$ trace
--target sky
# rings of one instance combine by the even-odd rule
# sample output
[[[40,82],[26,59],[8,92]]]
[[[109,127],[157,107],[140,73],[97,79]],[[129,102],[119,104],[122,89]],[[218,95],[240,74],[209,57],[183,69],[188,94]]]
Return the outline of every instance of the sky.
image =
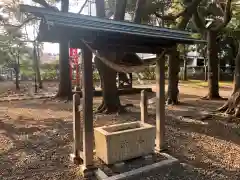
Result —
[[[59,45],[55,43],[44,43],[44,45],[43,52],[46,53],[55,53],[53,54],[59,53]],[[80,9],[85,1],[86,0],[78,0],[78,3],[70,4],[69,12],[77,13]],[[34,27],[28,26],[27,26],[26,30],[29,37],[29,39],[34,39],[32,38],[36,37],[36,32],[34,32]],[[89,9],[86,5],[82,12],[82,14],[88,15],[89,13],[90,7]],[[91,13],[94,17],[96,13],[95,7],[95,4],[92,4],[91,7]],[[32,0],[23,0],[25,5],[26,4],[33,5]],[[60,9],[60,4],[59,2],[56,6]]]
[[[43,53],[49,53],[58,54],[59,52],[59,45],[55,43],[56,44],[50,43],[44,43],[43,49]],[[78,0],[78,4],[74,4],[70,4],[69,12],[78,13],[82,6],[85,1],[86,0]],[[33,33],[34,28],[30,26],[29,26],[25,29],[27,29],[27,34],[28,34],[30,39],[36,37],[36,33],[37,32]],[[96,12],[95,3],[92,3],[91,8],[91,15],[94,16],[96,15]],[[86,5],[82,12],[82,14],[86,15],[90,15],[90,7],[89,9]],[[144,55],[140,53],[141,54],[137,54],[142,58],[146,57],[150,57],[149,58],[153,56],[152,54],[144,54]],[[25,5],[26,4],[33,5],[32,2],[32,0],[23,0]],[[131,16],[128,14],[126,14],[124,19],[131,20]],[[56,6],[60,9],[60,4],[59,2]],[[72,2],[71,1],[71,0],[70,1],[70,3]]]

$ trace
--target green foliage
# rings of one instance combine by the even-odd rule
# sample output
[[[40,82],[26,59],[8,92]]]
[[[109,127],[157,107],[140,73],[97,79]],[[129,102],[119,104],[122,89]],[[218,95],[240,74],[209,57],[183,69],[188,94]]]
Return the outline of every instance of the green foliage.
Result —
[[[223,30],[222,35],[223,36],[228,37],[232,37],[236,39],[240,39],[240,6],[235,4],[234,2],[232,6],[233,11],[233,15],[231,20],[227,27]]]
[[[40,67],[42,73],[41,74],[42,79],[45,80],[52,80],[57,79],[57,72],[59,64],[58,66],[57,62],[54,63],[49,64],[51,63],[49,63],[41,64]]]
[[[58,68],[58,62],[53,62],[55,63],[45,63],[40,65],[41,70],[44,71],[52,71],[50,70],[56,71]]]
[[[26,77],[32,77],[34,76],[34,72],[32,64],[32,60],[27,58],[25,59],[23,59],[23,56],[20,61],[20,69],[21,75],[25,76]]]
[[[44,71],[41,75],[43,80],[52,80],[57,79],[57,74],[56,70],[47,70],[49,71]]]
[[[202,37],[200,33],[193,33],[192,32],[191,37],[197,39],[201,39]]]
[[[95,81],[99,81],[100,79],[99,73],[97,71],[93,71],[93,80]]]
[[[144,79],[147,80],[152,80],[156,79],[156,75],[155,77],[156,73],[155,74],[156,70],[155,69],[157,68],[153,67],[149,67],[147,68],[141,73]]]
[[[20,65],[22,62],[23,64],[29,61],[28,64],[29,65],[32,58],[32,48],[28,46],[25,42],[24,44],[25,37],[22,31],[20,23],[17,19],[17,13],[18,1],[11,0],[4,2],[0,8],[0,14],[5,17],[4,19],[0,19],[0,56],[1,54],[0,63],[1,65],[6,66],[11,68],[15,68],[19,61]]]
[[[167,0],[164,1],[164,3],[163,5],[163,1],[155,0],[147,0],[146,3],[145,8],[145,12],[146,13],[142,14],[143,23],[144,23],[156,24],[156,19],[154,15],[155,12],[159,12],[163,6],[167,8],[165,10],[172,6],[170,5],[175,3],[175,1]],[[132,16],[132,18],[134,17],[135,7],[136,9],[136,4],[137,0],[129,0],[127,1],[126,12]],[[108,11],[115,12],[115,6],[116,0],[106,0],[105,3],[106,8]]]
[[[238,42],[240,39],[240,6],[235,3],[236,1],[233,0],[232,5],[232,18],[227,27],[224,28],[219,34],[219,42],[220,48],[219,55],[221,66],[225,65],[227,63],[231,65],[232,66],[234,66],[234,60],[237,54],[238,48]]]

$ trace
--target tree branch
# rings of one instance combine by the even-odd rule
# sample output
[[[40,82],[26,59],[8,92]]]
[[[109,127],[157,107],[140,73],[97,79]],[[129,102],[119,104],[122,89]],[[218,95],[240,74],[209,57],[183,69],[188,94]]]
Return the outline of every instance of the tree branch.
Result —
[[[61,0],[61,11],[64,12],[68,12],[69,10],[69,0]]]
[[[195,27],[198,31],[199,32],[201,32],[205,30],[206,29],[205,24],[205,23],[201,17],[199,11],[198,13],[198,9],[193,15],[192,19],[193,21],[193,23]]]
[[[125,16],[125,12],[126,8],[127,0],[116,0],[115,8],[114,19],[115,20],[119,20],[123,21]]]
[[[144,12],[144,8],[146,3],[146,0],[137,0],[136,5],[135,14],[134,18],[134,22],[140,24],[142,19],[142,16]]]
[[[85,0],[85,1],[80,9],[78,13],[81,14],[86,5],[88,1],[89,0]]]
[[[37,18],[35,17],[30,17],[26,19],[25,19],[21,25],[17,26],[19,29],[21,28],[26,24],[35,19]]]
[[[160,18],[164,20],[176,21],[174,20],[178,19],[176,18],[189,16],[191,17],[195,10],[202,0],[193,0],[192,3],[191,3],[182,11],[175,15],[171,14],[163,16],[162,16],[156,12],[154,13],[156,17]]]
[[[97,17],[104,18],[105,16],[105,4],[104,0],[97,0],[95,1],[96,7],[96,11]]]
[[[225,0],[227,1],[226,4],[224,14],[224,18],[222,23],[221,23],[217,26],[215,27],[210,28],[215,31],[218,31],[227,26],[227,25],[231,19],[232,17],[232,11],[231,6],[232,0]]]
[[[184,14],[184,11],[181,11],[181,12],[175,15],[171,14],[165,15],[160,15],[159,13],[155,12],[154,15],[158,18],[162,19],[163,20],[170,21],[174,21],[178,18]]]
[[[50,5],[44,0],[33,0],[33,2],[37,3],[46,8],[50,9],[54,11],[59,11],[57,8]]]
[[[224,15],[224,11],[219,0],[216,0],[217,5],[219,8],[222,14],[223,15]]]
[[[109,10],[109,11],[106,12],[106,18],[109,19],[113,14],[114,16],[114,12],[113,12]]]
[[[36,19],[36,17],[31,17],[26,19],[25,19],[22,24],[18,25],[14,25],[5,23],[4,24],[5,27],[10,26],[8,27],[12,27],[15,29],[10,30],[9,34],[10,33],[15,33],[16,32],[26,24],[32,20]]]
[[[197,12],[198,8],[198,6],[201,2],[203,0],[194,0],[190,5],[186,7],[186,11],[182,17],[181,21],[180,22],[177,26],[178,29],[183,30],[185,29],[189,22],[195,12]]]
[[[0,13],[0,21],[4,21],[4,19],[2,15]]]

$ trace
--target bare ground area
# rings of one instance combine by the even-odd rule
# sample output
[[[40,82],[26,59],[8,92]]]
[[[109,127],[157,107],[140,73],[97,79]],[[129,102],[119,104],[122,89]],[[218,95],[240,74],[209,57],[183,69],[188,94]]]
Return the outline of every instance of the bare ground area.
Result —
[[[54,100],[44,100],[35,100],[4,102],[0,102],[0,179],[6,180],[25,179],[33,180],[38,179],[61,179],[68,180],[83,179],[78,173],[78,167],[72,164],[69,160],[69,155],[72,151],[72,122],[71,118],[72,104]],[[181,85],[180,88],[181,95],[180,96],[181,105],[173,107],[167,107],[166,116],[166,144],[169,153],[180,160],[183,164],[180,166],[173,166],[157,172],[151,173],[139,178],[140,179],[173,180],[193,180],[197,179],[236,180],[240,180],[240,120],[236,119],[231,119],[218,115],[209,115],[209,113],[223,104],[223,101],[206,101],[198,99],[206,94],[206,88],[193,87]],[[123,103],[134,103],[134,107],[129,109],[129,113],[120,116],[114,115],[94,115],[94,125],[99,126],[129,121],[134,121],[139,120],[140,116],[139,102],[140,94],[135,95],[130,95],[121,97]],[[149,116],[148,123],[155,124],[155,114],[154,109],[149,108]],[[230,88],[225,88],[221,90],[221,96],[228,97],[231,92]],[[94,106],[100,104],[100,98],[94,98]]]

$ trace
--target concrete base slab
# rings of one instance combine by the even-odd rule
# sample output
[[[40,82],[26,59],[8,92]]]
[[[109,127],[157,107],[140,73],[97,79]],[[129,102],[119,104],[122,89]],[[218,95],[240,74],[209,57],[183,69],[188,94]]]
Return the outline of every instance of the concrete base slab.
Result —
[[[145,161],[146,160],[149,160],[153,158],[154,157],[150,154],[151,155],[144,156]]]
[[[140,175],[148,173],[151,171],[157,170],[164,167],[173,165],[174,164],[179,163],[178,159],[177,159],[173,157],[168,154],[164,153],[158,153],[161,155],[167,158],[166,160],[163,160],[159,162],[144,166],[140,168],[132,170],[128,172],[126,172],[116,175],[110,177],[108,176],[100,169],[95,170],[94,173],[98,180],[122,180],[136,177]]]
[[[87,167],[84,165],[80,165],[79,173],[82,177],[86,178],[90,178],[91,180],[91,176],[92,177],[96,174],[94,173],[96,170],[96,168],[95,168],[91,166],[92,167]]]
[[[159,148],[156,146],[155,147],[155,153],[162,153],[168,150],[167,149],[166,147],[160,148]],[[155,143],[156,144],[156,140]]]
[[[115,162],[114,167],[119,168],[120,166],[120,168],[124,166],[126,164],[123,162],[119,162],[121,163],[116,163]]]
[[[96,169],[94,173],[97,179],[101,180],[109,178],[99,167],[97,170]]]

